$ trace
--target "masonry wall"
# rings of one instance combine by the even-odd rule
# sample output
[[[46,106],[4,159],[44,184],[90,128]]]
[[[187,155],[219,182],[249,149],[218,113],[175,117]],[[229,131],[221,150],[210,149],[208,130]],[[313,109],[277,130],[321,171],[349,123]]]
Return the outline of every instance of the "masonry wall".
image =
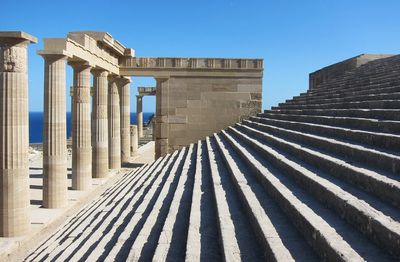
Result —
[[[171,77],[166,79],[157,79],[157,91],[156,128],[155,132],[156,144],[156,157],[162,156],[166,154],[195,142],[238,122],[243,119],[261,112],[262,104],[262,77],[251,78],[219,77]]]

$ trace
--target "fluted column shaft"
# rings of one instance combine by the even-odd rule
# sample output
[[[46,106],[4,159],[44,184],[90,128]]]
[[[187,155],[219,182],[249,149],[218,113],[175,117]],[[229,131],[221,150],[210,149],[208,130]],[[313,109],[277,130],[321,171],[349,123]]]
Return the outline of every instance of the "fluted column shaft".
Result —
[[[43,138],[43,206],[47,208],[60,208],[66,205],[67,201],[67,157],[66,134],[66,57],[61,55],[43,55],[45,62],[44,70],[45,74],[44,81],[44,115]]]
[[[122,78],[119,82],[120,107],[121,112],[120,115],[120,120],[121,134],[120,132],[121,140],[121,162],[125,162],[129,161],[130,157],[130,100],[130,82],[131,82],[129,78]]]
[[[93,143],[92,144],[93,149],[92,154],[92,159],[93,163],[92,170],[92,178],[102,178],[107,176],[109,167],[108,150],[108,109],[107,105],[108,103],[107,99],[108,95],[108,72],[103,70],[94,70],[93,72],[94,78],[93,82],[94,86],[93,94],[92,115],[93,119],[92,138]]]
[[[142,104],[143,96],[139,96],[138,94],[137,99],[137,103],[136,116],[137,122],[138,138],[144,137],[143,136],[143,113]]]
[[[89,65],[82,63],[72,63],[74,79],[73,81],[74,85],[73,89],[74,94],[73,98],[72,135],[72,188],[76,190],[87,190],[91,188],[92,167],[91,132],[90,94],[90,71],[91,67]]]
[[[119,100],[118,87],[115,78],[111,78],[109,86],[108,99],[108,126],[109,142],[108,140],[109,148],[109,169],[121,169],[121,150],[120,127],[120,104]]]
[[[30,227],[29,208],[29,177],[28,154],[29,146],[28,123],[28,102],[27,59],[27,46],[30,42],[22,38],[10,38],[0,36],[0,143],[0,237],[11,237],[20,236],[27,233]]]

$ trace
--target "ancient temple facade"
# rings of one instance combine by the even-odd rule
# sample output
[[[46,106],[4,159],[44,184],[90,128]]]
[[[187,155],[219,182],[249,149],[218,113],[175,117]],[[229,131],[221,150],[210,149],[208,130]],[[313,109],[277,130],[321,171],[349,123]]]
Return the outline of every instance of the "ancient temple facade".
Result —
[[[137,58],[133,49],[126,47],[106,32],[81,31],[68,33],[65,38],[44,38],[44,47],[36,53],[44,58],[44,122],[43,145],[43,207],[48,208],[60,208],[66,205],[67,194],[66,97],[66,66],[73,68],[73,86],[70,91],[72,98],[72,189],[77,190],[90,190],[92,179],[105,177],[110,169],[120,169],[123,162],[130,161],[132,147],[130,130],[137,130],[137,137],[142,136],[143,125],[142,108],[142,94],[137,95],[137,111],[138,119],[137,128],[130,128],[130,89],[131,77],[140,76],[150,76],[156,79],[155,153],[156,157],[161,157],[233,124],[261,112],[261,103],[263,64],[263,59],[199,58]],[[36,38],[23,32],[0,32],[0,99],[2,104],[0,136],[2,166],[0,167],[2,188],[8,188],[1,193],[1,236],[15,236],[22,235],[29,231],[28,156],[28,122],[27,45],[32,42],[37,42]]]

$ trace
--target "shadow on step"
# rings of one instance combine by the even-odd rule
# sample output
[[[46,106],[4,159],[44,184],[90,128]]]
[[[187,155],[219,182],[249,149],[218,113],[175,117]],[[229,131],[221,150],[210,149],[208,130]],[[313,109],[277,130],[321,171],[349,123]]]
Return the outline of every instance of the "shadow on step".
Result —
[[[123,163],[122,166],[124,168],[137,168],[142,166],[145,164],[139,163]]]

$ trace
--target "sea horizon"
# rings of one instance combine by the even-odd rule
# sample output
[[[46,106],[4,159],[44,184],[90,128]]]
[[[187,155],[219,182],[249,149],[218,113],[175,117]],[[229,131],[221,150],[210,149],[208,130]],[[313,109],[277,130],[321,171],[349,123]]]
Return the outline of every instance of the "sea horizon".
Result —
[[[29,111],[29,144],[38,144],[43,142],[43,111]],[[71,112],[66,112],[67,127],[67,138],[71,137]],[[146,122],[154,113],[155,112],[143,112],[143,121]],[[131,124],[136,124],[136,112],[131,112],[130,119]]]

